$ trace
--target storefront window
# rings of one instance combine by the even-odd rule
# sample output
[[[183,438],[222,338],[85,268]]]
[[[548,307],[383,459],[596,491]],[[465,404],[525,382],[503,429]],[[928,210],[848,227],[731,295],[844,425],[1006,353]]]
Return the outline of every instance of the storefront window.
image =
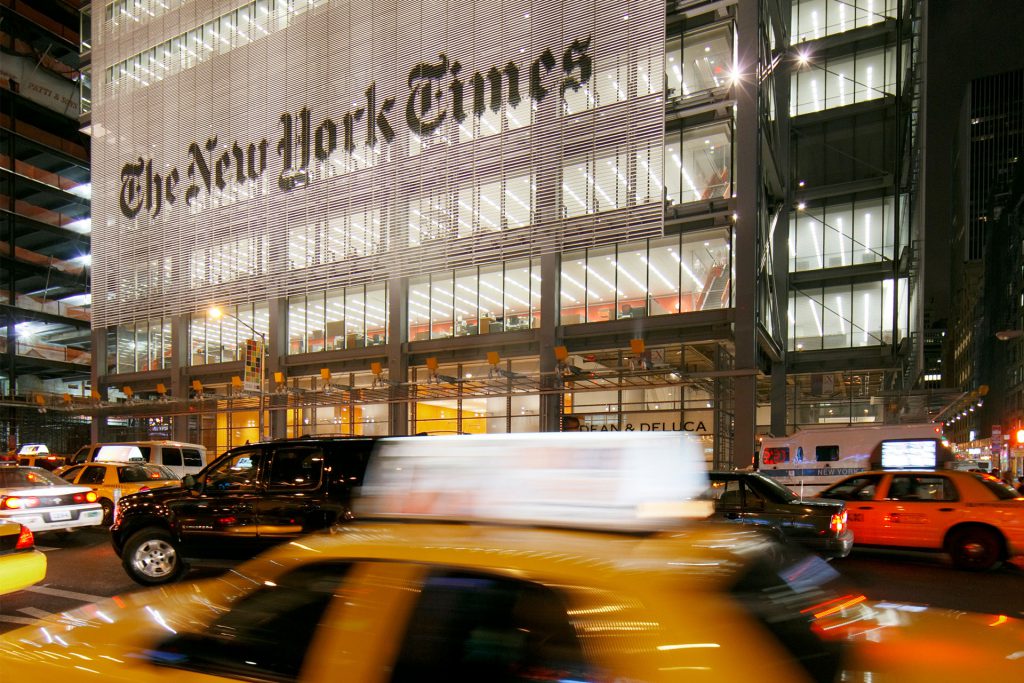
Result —
[[[677,204],[732,196],[732,123],[723,122],[666,134],[665,163],[665,182],[667,199],[670,203]]]

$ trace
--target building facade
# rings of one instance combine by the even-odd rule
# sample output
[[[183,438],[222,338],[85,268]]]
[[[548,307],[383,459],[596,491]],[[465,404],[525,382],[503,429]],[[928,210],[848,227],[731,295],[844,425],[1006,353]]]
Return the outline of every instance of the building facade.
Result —
[[[674,2],[555,2],[542,9],[522,0],[486,4],[294,1],[146,3],[109,2],[93,15],[93,142],[98,236],[93,254],[95,381],[105,392],[88,408],[100,433],[171,435],[220,449],[257,438],[316,433],[492,432],[558,430],[568,414],[584,430],[684,429],[701,436],[714,463],[749,465],[757,433],[853,415],[890,419],[889,401],[912,375],[916,281],[913,254],[914,121],[915,2]]]
[[[89,418],[64,409],[91,395],[90,377],[91,357],[89,264],[90,260],[90,189],[89,138],[78,130],[81,72],[80,3],[0,2],[0,240],[0,301],[4,313],[0,343],[0,436],[6,449],[28,442],[45,442],[53,452],[66,452],[90,438]]]

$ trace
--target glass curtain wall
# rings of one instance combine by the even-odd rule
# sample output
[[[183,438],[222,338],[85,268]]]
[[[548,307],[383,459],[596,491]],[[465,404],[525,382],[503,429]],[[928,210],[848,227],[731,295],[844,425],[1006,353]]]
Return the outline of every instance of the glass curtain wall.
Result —
[[[791,214],[790,237],[791,271],[803,271],[895,260],[895,199],[888,197],[853,202],[829,203],[815,207],[809,207]]]
[[[194,313],[189,317],[190,366],[244,360],[245,342],[250,339],[258,340],[259,336],[254,334],[250,327],[266,336],[269,332],[269,309],[266,302],[235,306],[222,307],[222,316],[213,319],[206,311]]]
[[[408,299],[409,341],[419,341],[456,336],[465,336],[532,329],[540,326],[540,261],[524,260],[509,262],[426,275],[410,279]]]
[[[338,391],[326,395],[335,398],[336,402],[290,409],[286,410],[287,437],[297,437],[307,435],[339,435],[382,436],[388,434],[388,403],[356,403],[350,400],[350,394]],[[353,372],[334,376],[330,382],[333,386],[372,387],[374,378],[371,372]],[[290,377],[288,383],[291,389],[302,392],[322,392],[325,388],[325,382],[319,375]]]
[[[734,163],[732,145],[733,128],[731,120],[667,133],[664,159],[666,200],[671,204],[683,204],[692,202],[731,197],[735,190],[732,183]]]
[[[360,285],[334,290],[297,295],[289,298],[288,315],[288,354],[295,354],[357,348],[386,344],[387,340],[387,294],[385,282],[367,285]]]
[[[564,254],[562,259],[560,316],[561,324],[566,325],[731,307],[731,233],[723,228],[606,247],[598,247]]]
[[[680,36],[670,37],[666,43],[666,59],[665,74],[666,96],[670,98],[678,97],[687,98],[703,95],[726,89],[732,85],[735,60],[735,30],[731,21],[692,31]]]
[[[871,100],[894,94],[896,87],[896,54],[894,46],[863,51],[819,61],[812,58],[801,68],[794,72],[791,85],[791,117]]]
[[[900,341],[893,333],[894,318],[898,319],[896,334],[901,337],[907,328],[907,308],[903,303],[895,314],[896,294],[892,278],[883,281],[801,289],[791,293],[789,304],[789,350],[796,351],[887,345]],[[901,300],[907,296],[907,284],[904,278],[897,283]]]
[[[114,340],[108,334],[108,355],[113,355],[114,364],[108,363],[108,372],[125,373],[164,369],[171,367],[171,323],[169,318],[155,318],[117,326]],[[110,346],[110,341],[114,341],[114,347]]]
[[[792,22],[793,44],[816,39],[879,23],[889,18],[897,18],[898,0],[795,0],[792,5]]]

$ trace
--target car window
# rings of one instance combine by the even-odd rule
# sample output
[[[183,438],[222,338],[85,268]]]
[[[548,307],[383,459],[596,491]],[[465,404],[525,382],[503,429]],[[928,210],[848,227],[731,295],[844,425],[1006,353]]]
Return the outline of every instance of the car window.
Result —
[[[712,483],[706,493],[706,497],[710,498],[715,501],[715,508],[721,507],[740,506],[742,503],[742,486],[740,481],[733,477],[717,475],[713,475]]]
[[[63,479],[69,482],[73,482],[78,475],[84,468],[83,466],[75,466],[63,472],[60,476]]]
[[[866,475],[852,477],[842,481],[823,491],[819,497],[843,500],[873,500],[881,475]]]
[[[289,447],[281,446],[273,451],[270,462],[270,472],[268,478],[268,486],[276,488],[301,489],[315,488],[319,485],[323,469],[323,454],[321,448],[311,447]]]
[[[9,488],[66,486],[69,482],[41,468],[17,466],[19,467],[0,467],[0,487]]]
[[[756,475],[746,479],[748,487],[758,491],[765,497],[776,502],[783,503],[790,503],[798,501],[799,497],[791,490],[777,481],[765,476]]]
[[[182,452],[180,448],[168,447],[162,447],[163,464],[167,466],[182,466]]]
[[[395,683],[419,683],[426,680],[468,681],[594,680],[592,667],[588,665],[561,595],[548,587],[520,580],[465,572],[445,572],[439,570],[428,577],[422,587],[394,666],[391,681]]]
[[[173,472],[162,466],[152,465],[127,465],[117,467],[119,481],[122,483],[140,483],[157,480],[172,480],[177,478]]]
[[[186,449],[182,449],[184,464],[187,467],[203,467],[203,462],[201,452],[196,449],[184,448]]]
[[[106,468],[101,466],[88,466],[83,473],[78,482],[80,484],[101,484],[104,482],[106,474]]]
[[[263,455],[259,449],[246,449],[227,454],[209,469],[205,476],[205,486],[212,490],[228,490],[239,491],[254,490],[258,484],[259,468]]]
[[[1021,493],[1018,492],[1010,486],[996,479],[990,475],[978,473],[972,475],[977,479],[999,500],[1007,500],[1021,497]]]
[[[164,642],[149,652],[150,660],[157,665],[249,680],[294,681],[298,679],[308,647],[328,605],[336,593],[345,596],[338,588],[351,567],[349,563],[324,563],[305,566],[265,584],[235,604],[211,625],[199,633],[182,633]]]
[[[910,501],[957,501],[956,491],[947,477],[935,475],[893,475],[886,498],[891,500]]]
[[[839,445],[820,445],[815,447],[815,457],[818,462],[826,462],[839,460]]]

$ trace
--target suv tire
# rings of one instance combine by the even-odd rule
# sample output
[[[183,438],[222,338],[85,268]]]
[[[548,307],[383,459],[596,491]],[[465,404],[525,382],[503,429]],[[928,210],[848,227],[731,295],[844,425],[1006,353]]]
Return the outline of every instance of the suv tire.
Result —
[[[148,526],[136,532],[126,541],[122,556],[122,565],[129,576],[138,583],[145,586],[153,586],[177,581],[185,572],[187,568],[178,551],[178,547],[170,533],[163,529]]]

